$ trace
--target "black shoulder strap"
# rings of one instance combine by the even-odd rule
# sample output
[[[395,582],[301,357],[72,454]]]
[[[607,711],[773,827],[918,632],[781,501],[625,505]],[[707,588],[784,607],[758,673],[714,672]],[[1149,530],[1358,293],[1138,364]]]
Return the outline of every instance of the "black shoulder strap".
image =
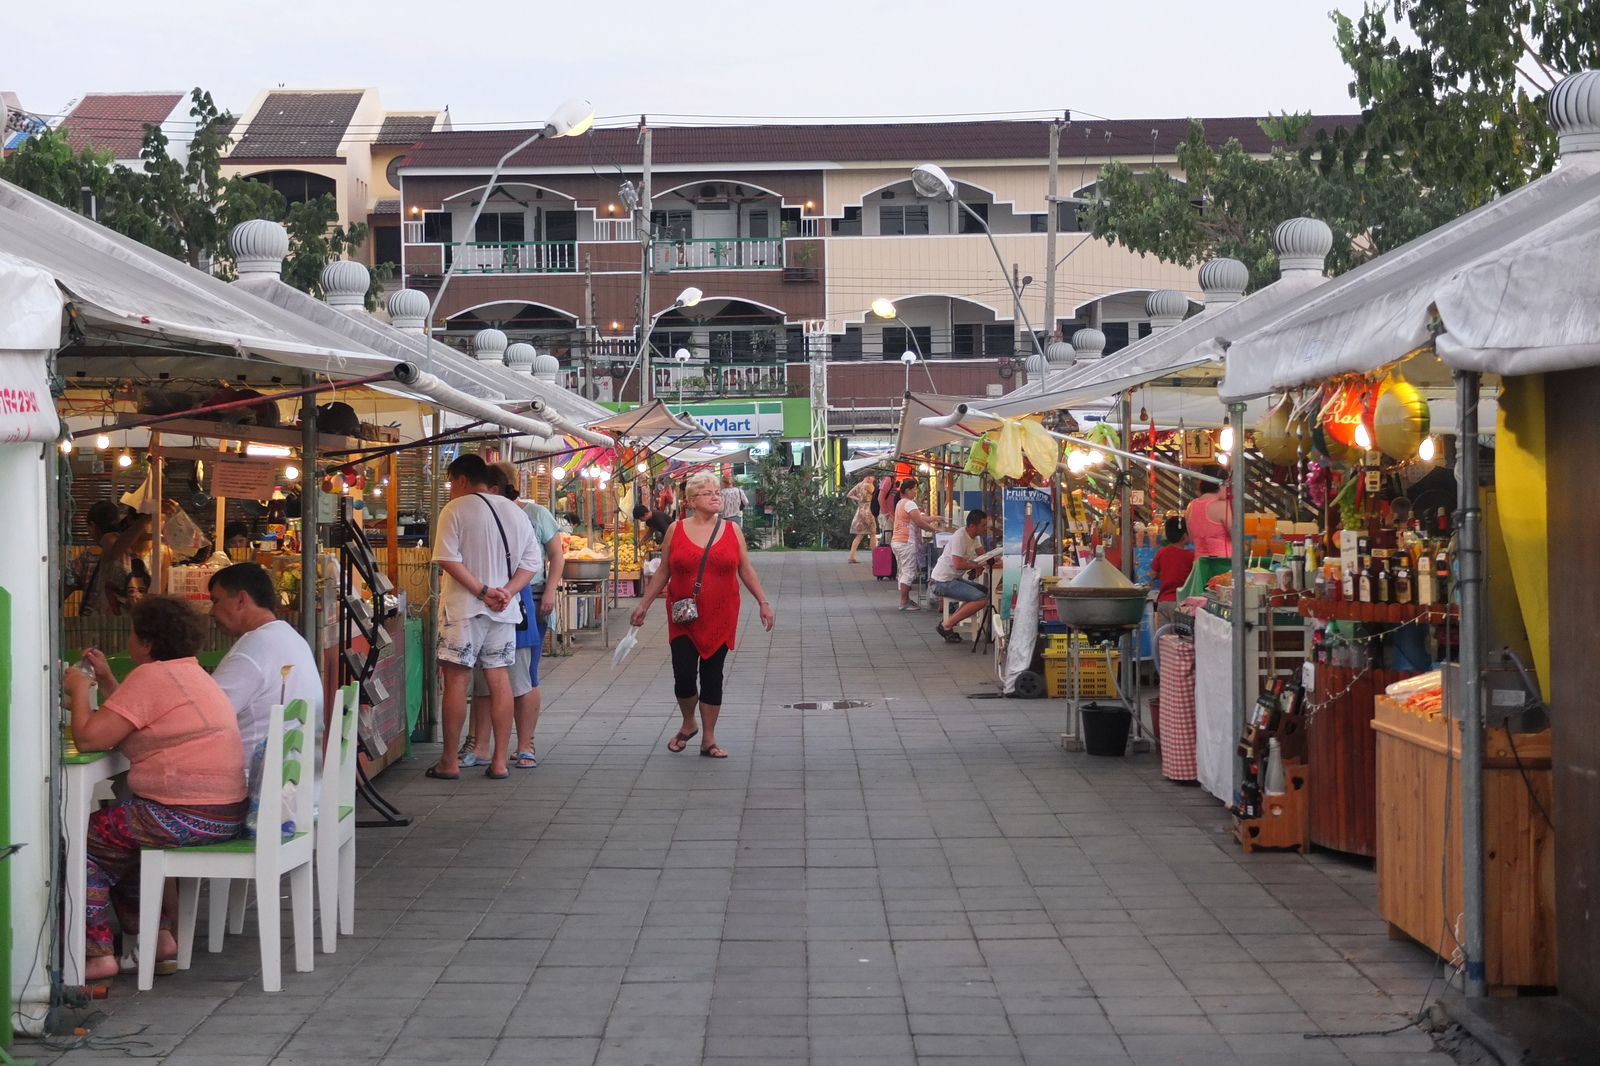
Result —
[[[716,541],[722,519],[719,514],[714,522],[712,533],[703,550],[702,558],[697,575],[693,595],[697,598],[700,593],[704,574],[709,554]]]
[[[511,580],[515,573],[511,558],[508,539],[502,524],[492,503],[484,493],[473,493],[483,500],[490,511],[499,532],[505,554],[507,569],[507,583]]]

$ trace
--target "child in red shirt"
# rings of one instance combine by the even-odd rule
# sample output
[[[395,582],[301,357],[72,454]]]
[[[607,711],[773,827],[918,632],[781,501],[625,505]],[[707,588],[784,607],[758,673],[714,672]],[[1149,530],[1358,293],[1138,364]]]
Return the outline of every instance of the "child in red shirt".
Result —
[[[1175,516],[1166,520],[1164,533],[1167,544],[1156,553],[1150,565],[1151,571],[1159,585],[1157,611],[1163,623],[1171,623],[1176,605],[1176,592],[1187,581],[1195,561],[1194,552],[1186,547],[1190,539],[1186,523],[1183,518]]]

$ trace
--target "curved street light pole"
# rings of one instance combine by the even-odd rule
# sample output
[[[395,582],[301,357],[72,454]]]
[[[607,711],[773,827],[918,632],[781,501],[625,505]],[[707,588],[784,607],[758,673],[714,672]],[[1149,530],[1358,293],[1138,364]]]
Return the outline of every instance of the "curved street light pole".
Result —
[[[503,169],[510,159],[539,139],[581,135],[589,129],[594,120],[594,108],[587,100],[573,99],[561,104],[543,127],[501,156],[491,173],[483,195],[477,203],[466,231],[475,236],[477,223],[498,182]],[[430,344],[435,338],[437,315],[442,299],[455,272],[455,258],[452,255],[430,307],[426,333]],[[432,370],[431,350],[428,355],[428,370]]]
[[[939,167],[933,164],[921,164],[912,170],[912,182],[917,194],[929,199],[952,201],[978,223],[988,240],[1014,299],[1016,307],[1028,332],[1034,351],[1043,363],[1044,357],[1043,348],[1022,305],[1021,292],[1013,280],[987,221],[958,196],[954,181]]]

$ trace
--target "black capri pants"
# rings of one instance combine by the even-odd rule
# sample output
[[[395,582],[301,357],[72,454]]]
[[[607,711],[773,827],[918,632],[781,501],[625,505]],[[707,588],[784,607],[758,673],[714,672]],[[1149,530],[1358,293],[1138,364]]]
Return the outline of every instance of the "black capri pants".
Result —
[[[691,637],[684,635],[671,639],[670,646],[675,683],[675,694],[678,699],[689,699],[698,696],[701,703],[720,707],[723,701],[723,673],[725,660],[729,650],[725,643],[709,657],[701,658],[698,650]]]

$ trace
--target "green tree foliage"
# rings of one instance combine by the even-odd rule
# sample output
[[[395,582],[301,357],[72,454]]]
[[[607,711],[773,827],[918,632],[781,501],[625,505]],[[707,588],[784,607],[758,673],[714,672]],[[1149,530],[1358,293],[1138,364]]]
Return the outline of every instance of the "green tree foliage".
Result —
[[[1311,216],[1327,222],[1335,234],[1328,267],[1335,275],[1427,231],[1464,210],[1462,199],[1449,191],[1428,191],[1413,177],[1385,167],[1369,174],[1363,167],[1323,167],[1302,143],[1311,122],[1307,116],[1281,116],[1261,123],[1275,144],[1267,158],[1252,156],[1236,139],[1214,149],[1200,121],[1191,119],[1186,139],[1175,151],[1183,179],[1158,168],[1140,174],[1118,160],[1102,168],[1099,178],[1100,197],[1086,211],[1096,237],[1188,267],[1212,257],[1235,257],[1250,267],[1251,291],[1278,278],[1278,264],[1269,239],[1278,224],[1290,217]]]
[[[1326,169],[1375,171],[1386,166],[1414,176],[1424,187],[1455,189],[1469,208],[1546,172],[1554,165],[1557,145],[1546,114],[1545,96],[1563,76],[1600,64],[1600,6],[1589,0],[1391,0],[1387,3],[1367,3],[1356,20],[1334,11],[1338,48],[1354,76],[1349,89],[1364,111],[1359,128],[1319,137],[1315,149]],[[1404,42],[1393,30],[1403,25],[1409,31]]]
[[[232,277],[232,262],[226,239],[234,224],[257,217],[283,223],[289,232],[290,250],[282,274],[286,283],[320,297],[320,273],[328,263],[358,249],[369,237],[366,223],[339,224],[337,204],[331,195],[291,205],[280,192],[264,183],[240,176],[221,179],[221,162],[231,142],[232,115],[217,109],[210,94],[198,88],[192,90],[190,114],[196,128],[184,162],[172,157],[166,135],[157,125],[145,125],[140,171],[113,164],[109,151],[72,150],[65,127],[32,136],[0,164],[0,177],[74,211],[84,211],[86,187],[94,194],[97,220],[113,230],[196,267],[212,260],[219,275]],[[387,264],[376,270],[366,301],[371,309],[393,269]]]

